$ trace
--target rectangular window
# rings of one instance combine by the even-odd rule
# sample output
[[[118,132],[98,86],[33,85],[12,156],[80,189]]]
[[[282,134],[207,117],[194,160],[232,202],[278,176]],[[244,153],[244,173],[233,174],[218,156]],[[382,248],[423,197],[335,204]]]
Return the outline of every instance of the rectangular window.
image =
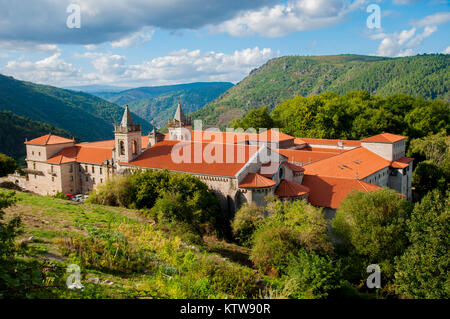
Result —
[[[51,166],[51,172],[53,173],[54,172],[54,168],[52,164]]]
[[[102,173],[102,168],[100,166],[100,176]]]
[[[34,156],[34,151],[32,151],[32,155]]]
[[[70,176],[70,181],[74,182],[73,181],[73,176]]]
[[[85,171],[88,172],[88,167],[89,166],[85,165]]]
[[[87,183],[89,179],[88,180],[88,176],[87,175],[85,179]]]
[[[73,171],[73,164],[70,164],[69,169],[69,173],[72,173]]]
[[[92,173],[95,173],[95,168],[96,167],[92,166]]]
[[[52,182],[54,182],[54,177],[52,177]]]
[[[100,183],[103,183],[103,179],[100,179]]]
[[[41,156],[41,152],[39,152],[38,155]]]

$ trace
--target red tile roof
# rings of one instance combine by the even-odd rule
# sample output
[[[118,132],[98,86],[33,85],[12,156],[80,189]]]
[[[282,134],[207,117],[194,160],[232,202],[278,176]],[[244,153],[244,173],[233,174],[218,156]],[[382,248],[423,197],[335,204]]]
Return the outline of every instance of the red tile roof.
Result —
[[[414,158],[404,157],[402,157],[391,163],[391,167],[398,168],[403,168],[408,167],[410,162],[414,160]]]
[[[327,148],[321,147],[313,147],[307,146],[300,149],[300,150],[304,151],[321,152],[325,152],[334,153],[336,154],[344,152],[348,150],[348,149]]]
[[[78,145],[78,146],[69,147],[64,149],[59,152],[54,156],[47,160],[48,163],[59,164],[73,162],[77,162],[95,164],[102,164],[106,160],[111,159],[112,155],[112,149],[100,148],[83,147]]]
[[[115,146],[115,140],[103,140],[105,141],[86,142],[77,144],[78,146],[94,148],[104,148],[113,149]],[[145,148],[148,144],[149,140],[149,136],[142,136],[141,139],[142,147]]]
[[[215,144],[196,142],[183,142],[166,140],[158,143],[143,152],[140,156],[130,163],[118,163],[121,165],[127,165],[148,168],[162,169],[166,168],[170,170],[181,172],[220,176],[234,177],[257,151],[260,147],[237,144],[223,144],[215,143]],[[215,146],[218,152],[222,152],[223,156],[217,156],[223,160],[223,163],[207,163],[203,158],[201,163],[195,163],[194,158],[194,154],[201,153],[195,151],[198,147],[203,154],[211,154],[210,149]],[[178,162],[172,158],[172,150],[177,145],[174,154],[178,154],[183,155],[184,151],[188,152],[190,149],[189,163]],[[227,163],[227,152],[233,158],[230,158],[231,163]]]
[[[272,129],[265,132],[260,133],[258,137],[259,140],[262,141],[275,141],[277,140],[281,142],[281,141],[292,140],[295,138],[291,136],[280,131],[277,131],[273,129]]]
[[[309,175],[305,175],[303,179],[303,185],[310,189],[310,193],[308,199],[310,203],[316,206],[327,207],[334,209],[338,209],[342,200],[353,190],[358,190],[366,192],[378,190],[381,187],[354,179],[328,177]]]
[[[31,140],[26,142],[25,143],[25,144],[36,145],[44,145],[42,146],[49,145],[57,144],[70,143],[75,141],[73,140],[62,137],[55,135],[49,134]]]
[[[361,140],[363,142],[373,142],[390,143],[394,143],[404,139],[406,139],[406,137],[389,133],[383,133],[377,135],[366,138]]]
[[[282,155],[288,158],[288,161],[292,161],[293,158],[294,162],[301,163],[311,163],[315,162],[331,157],[332,157],[339,153],[325,152],[317,152],[300,150],[284,149],[277,149],[276,151]]]
[[[309,188],[303,185],[301,185],[292,181],[284,180],[282,180],[278,186],[275,192],[275,194],[279,197],[295,197],[302,196],[310,192]]]
[[[361,141],[355,140],[348,140],[330,139],[326,139],[308,138],[302,138],[300,139],[308,144],[330,145],[334,146],[338,146],[338,142],[341,141],[344,146],[352,146],[356,147],[361,145]]]
[[[285,161],[287,162],[283,162],[283,164],[290,168],[292,171],[297,172],[302,172],[306,170],[301,166],[298,166],[298,165]]]
[[[323,177],[347,178],[354,179],[358,176],[358,179],[362,179],[384,168],[389,167],[391,163],[387,160],[364,148],[359,147],[314,163],[305,165],[305,174],[312,175],[317,175]]]
[[[248,173],[247,175],[242,181],[239,185],[240,188],[258,188],[271,187],[277,184],[276,183],[276,182],[257,173]]]

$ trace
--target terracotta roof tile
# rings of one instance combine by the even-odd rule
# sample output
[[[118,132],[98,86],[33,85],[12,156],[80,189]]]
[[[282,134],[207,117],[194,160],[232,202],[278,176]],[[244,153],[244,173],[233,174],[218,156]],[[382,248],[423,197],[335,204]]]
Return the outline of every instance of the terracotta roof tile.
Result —
[[[329,146],[338,146],[338,142],[340,141],[342,142],[344,146],[354,146],[356,147],[361,145],[361,141],[355,140],[348,140],[330,139],[326,139],[308,138],[302,138],[300,139],[308,144],[331,145]]]
[[[309,188],[303,185],[301,185],[292,181],[284,180],[282,180],[278,186],[275,192],[275,194],[279,197],[295,197],[302,196],[310,192]]]
[[[76,162],[96,164],[102,164],[105,160],[109,160],[112,156],[112,150],[104,148],[93,148],[81,146],[77,146],[69,147],[64,149],[59,152],[54,156],[47,160],[48,163],[61,164],[63,163]]]
[[[364,148],[359,147],[314,163],[305,165],[305,174],[312,175],[318,175],[324,177],[348,178],[355,179],[357,175],[359,180],[364,178],[384,168],[389,167],[391,163],[387,160]]]
[[[406,157],[402,157],[391,163],[391,167],[396,168],[405,168],[409,166],[410,162],[411,162],[415,159],[407,157]]]
[[[339,153],[325,152],[317,152],[300,150],[284,149],[277,149],[276,151],[282,155],[288,158],[289,161],[293,161],[299,163],[311,163],[335,156],[335,155]]]
[[[166,140],[158,143],[143,152],[140,156],[130,163],[118,163],[122,165],[126,165],[149,168],[162,169],[166,168],[174,171],[210,175],[231,177],[236,175],[241,169],[257,151],[260,147],[234,144],[218,144],[213,145],[209,143],[193,142],[183,142]],[[223,158],[223,163],[207,163],[205,158],[200,164],[195,162],[194,154],[197,154],[196,149],[200,147],[202,154],[209,153],[209,149],[216,145],[218,152],[222,152],[223,156],[218,155],[219,158]],[[178,145],[174,152],[178,153],[182,156],[184,151],[188,152],[190,150],[190,156],[186,155],[190,158],[189,163],[182,162],[178,163],[171,156],[173,148]],[[231,163],[227,163],[227,151],[234,157],[230,159]]]
[[[373,142],[390,143],[394,143],[404,139],[406,139],[406,137],[389,133],[383,133],[377,135],[366,138],[361,140],[363,142]]]
[[[340,178],[326,177],[310,175],[305,175],[303,179],[303,185],[310,189],[310,193],[308,199],[310,203],[316,206],[327,207],[334,209],[338,209],[342,200],[353,190],[358,190],[366,192],[373,191],[380,189],[378,186],[354,179]]]
[[[257,173],[248,173],[247,175],[242,181],[239,185],[240,188],[258,188],[271,187],[277,184],[276,183],[276,182]]]
[[[26,142],[25,143],[25,144],[38,145],[49,145],[58,144],[69,143],[74,142],[74,140],[65,138],[55,135],[49,134],[31,140]]]
[[[304,172],[305,170],[302,166],[298,166],[298,165],[285,161],[287,162],[283,162],[283,164],[290,168],[292,171],[299,172]]]

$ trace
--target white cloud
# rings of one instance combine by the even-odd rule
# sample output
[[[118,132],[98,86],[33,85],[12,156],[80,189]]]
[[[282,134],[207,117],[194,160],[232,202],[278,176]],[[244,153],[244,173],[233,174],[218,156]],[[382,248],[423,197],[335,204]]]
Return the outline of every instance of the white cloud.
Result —
[[[20,51],[40,52],[49,53],[55,53],[61,51],[57,45],[53,44],[41,44],[30,41],[24,41],[10,40],[8,41],[0,41],[0,50],[11,51],[15,52]]]
[[[13,76],[20,79],[40,83],[51,83],[55,84],[64,83],[69,78],[76,78],[81,77],[81,71],[69,63],[60,58],[61,53],[57,53],[36,62],[28,61],[21,61],[17,60],[9,61],[6,66],[2,69],[2,73]]]
[[[450,54],[450,46],[449,46],[441,53],[446,54]]]
[[[369,37],[372,39],[377,40],[381,40],[377,50],[377,55],[382,56],[409,56],[417,54],[417,49],[425,39],[429,37],[438,30],[438,25],[446,23],[450,21],[450,13],[442,12],[425,17],[413,23],[413,27],[408,30],[404,30],[399,33],[378,33]],[[419,30],[423,28],[421,32]]]
[[[127,48],[133,46],[137,46],[146,42],[150,41],[153,36],[154,32],[153,28],[144,27],[143,29],[138,32],[132,33],[132,34],[121,39],[120,40],[111,42],[111,46],[114,47]]]
[[[136,64],[128,64],[125,56],[109,53],[91,52],[75,55],[76,58],[86,58],[90,60],[95,70],[94,72],[86,73],[63,60],[58,53],[37,62],[27,61],[10,61],[2,71],[6,74],[11,75],[23,80],[61,86],[96,84],[109,84],[130,86],[159,85],[203,81],[228,81],[235,82],[240,80],[244,77],[253,69],[263,64],[268,60],[279,55],[268,48],[260,49],[256,47],[235,51],[231,54],[211,51],[206,53],[199,50],[189,51],[185,49],[173,52],[165,56],[159,57]]]
[[[279,4],[272,7],[267,6],[257,10],[252,10],[244,11],[236,17],[220,24],[211,26],[210,28],[212,32],[225,32],[235,36],[246,36],[256,34],[267,37],[279,37],[293,32],[309,30],[321,28],[338,23],[343,20],[348,13],[360,7],[368,1],[360,0],[351,1],[333,0],[290,0],[283,4]]]

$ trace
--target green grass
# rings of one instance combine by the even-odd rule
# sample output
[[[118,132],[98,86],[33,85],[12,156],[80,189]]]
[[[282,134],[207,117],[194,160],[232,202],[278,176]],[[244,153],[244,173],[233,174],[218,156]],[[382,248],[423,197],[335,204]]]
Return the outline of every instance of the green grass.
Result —
[[[54,295],[58,298],[231,298],[258,297],[261,276],[249,266],[247,249],[208,238],[203,246],[199,247],[184,244],[179,238],[158,229],[152,220],[146,218],[137,211],[116,207],[79,203],[26,193],[16,192],[17,201],[15,205],[5,209],[5,221],[17,214],[22,218],[24,233],[18,241],[34,236],[33,241],[26,246],[26,259],[51,260],[63,268],[73,263],[81,265],[82,284],[86,287],[83,291],[71,291],[64,287],[54,290]],[[102,256],[102,249],[106,250],[112,247],[112,253],[119,246],[123,248],[124,258],[120,259]],[[81,245],[82,255],[67,244],[69,241],[91,243],[87,245]],[[136,268],[136,272],[126,270],[128,260]],[[111,260],[124,263],[125,265],[107,265]],[[99,252],[88,251],[99,247]],[[99,282],[89,282],[97,277]],[[0,194],[7,191],[0,188]],[[98,260],[96,264],[88,260]],[[109,285],[106,281],[114,283]]]

